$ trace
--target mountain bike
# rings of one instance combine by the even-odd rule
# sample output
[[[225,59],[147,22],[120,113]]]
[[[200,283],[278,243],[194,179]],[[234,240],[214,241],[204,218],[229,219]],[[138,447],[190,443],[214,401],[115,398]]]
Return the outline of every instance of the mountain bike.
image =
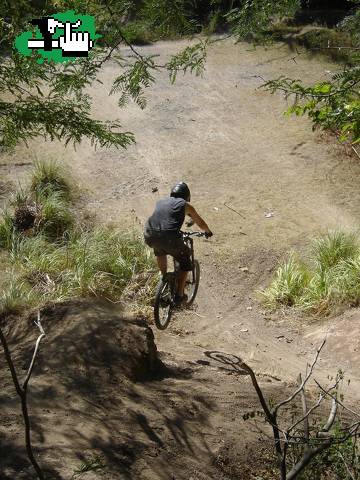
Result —
[[[167,273],[160,281],[156,290],[154,305],[154,317],[157,328],[163,330],[167,327],[170,321],[173,311],[176,306],[175,299],[178,283],[178,273],[180,269],[179,263],[174,258],[174,271]],[[191,255],[192,270],[188,274],[184,292],[187,297],[187,301],[184,305],[185,308],[191,306],[195,299],[198,290],[200,278],[200,267],[199,263],[194,257],[193,237],[209,237],[205,232],[181,232],[184,241],[190,249]]]

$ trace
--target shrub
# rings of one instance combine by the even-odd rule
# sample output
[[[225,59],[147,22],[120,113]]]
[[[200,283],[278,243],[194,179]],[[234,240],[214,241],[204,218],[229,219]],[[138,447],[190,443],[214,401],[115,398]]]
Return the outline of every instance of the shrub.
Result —
[[[351,63],[351,51],[349,51],[349,47],[354,47],[351,35],[347,32],[334,29],[322,28],[311,30],[301,35],[296,38],[296,42],[308,49],[318,53],[322,53],[329,56],[334,61]],[[332,47],[344,47],[342,49]]]
[[[147,45],[151,44],[152,41],[156,40],[156,37],[145,23],[135,22],[130,22],[124,26],[122,32],[128,42],[134,45],[138,46]]]

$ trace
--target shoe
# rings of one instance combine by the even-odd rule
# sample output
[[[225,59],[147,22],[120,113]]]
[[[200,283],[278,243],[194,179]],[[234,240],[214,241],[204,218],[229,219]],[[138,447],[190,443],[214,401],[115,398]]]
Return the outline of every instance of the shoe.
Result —
[[[188,299],[187,295],[185,294],[182,296],[181,296],[177,294],[176,293],[174,302],[176,307],[180,307],[186,304],[186,303]]]

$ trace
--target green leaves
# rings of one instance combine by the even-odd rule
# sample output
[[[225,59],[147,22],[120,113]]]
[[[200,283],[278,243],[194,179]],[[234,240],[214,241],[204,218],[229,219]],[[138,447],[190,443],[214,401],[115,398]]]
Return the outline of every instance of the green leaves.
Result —
[[[157,69],[152,55],[147,57],[140,57],[132,64],[127,64],[127,70],[115,79],[110,94],[120,91],[121,95],[118,102],[119,106],[123,107],[131,97],[135,101],[142,110],[146,107],[146,98],[144,94],[144,89],[150,87],[155,81],[152,71]]]
[[[183,71],[184,75],[189,69],[191,73],[195,72],[196,76],[202,75],[205,67],[206,55],[207,51],[208,41],[202,41],[192,46],[186,47],[183,51],[172,57],[166,66],[169,72],[171,84],[175,82],[177,75],[179,71]]]
[[[53,140],[55,139],[76,144],[80,143],[83,137],[87,137],[93,145],[98,145],[102,147],[108,147],[112,145],[116,147],[125,147],[134,142],[134,137],[130,132],[118,132],[121,127],[118,122],[103,122],[90,118],[89,103],[81,104],[68,99],[55,98],[55,99],[31,97],[13,102],[0,102],[0,145],[6,148],[12,148],[22,139],[25,143],[30,139],[40,135],[47,139]]]
[[[265,33],[268,31],[271,21],[275,21],[287,16],[293,16],[300,7],[300,0],[279,0],[275,2],[271,2],[266,0],[245,0],[240,8],[232,9],[226,16],[227,20],[232,26],[232,30],[235,35],[241,39],[252,37],[254,39],[264,38]]]
[[[330,81],[317,83],[309,87],[304,86],[300,81],[287,78],[282,76],[277,79],[266,82],[262,87],[272,93],[279,91],[283,93],[286,99],[291,97],[294,101],[293,105],[289,107],[285,113],[290,114],[302,115],[306,114],[313,120],[314,128],[319,127],[331,130],[337,134],[340,141],[350,141],[355,144],[360,142],[360,68],[356,66],[338,74],[333,75]]]

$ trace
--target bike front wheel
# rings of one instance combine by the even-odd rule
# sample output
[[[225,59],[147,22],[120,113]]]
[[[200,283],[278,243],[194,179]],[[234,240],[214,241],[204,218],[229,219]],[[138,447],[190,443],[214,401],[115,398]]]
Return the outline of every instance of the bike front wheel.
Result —
[[[171,283],[167,280],[161,280],[158,285],[155,296],[154,307],[154,316],[155,324],[158,329],[163,330],[167,327],[170,321],[172,313],[173,304]]]
[[[187,281],[186,281],[184,293],[187,295],[187,299],[186,306],[191,306],[194,301],[197,294],[199,285],[200,277],[200,266],[198,261],[194,259],[194,266],[193,271],[189,273]]]

